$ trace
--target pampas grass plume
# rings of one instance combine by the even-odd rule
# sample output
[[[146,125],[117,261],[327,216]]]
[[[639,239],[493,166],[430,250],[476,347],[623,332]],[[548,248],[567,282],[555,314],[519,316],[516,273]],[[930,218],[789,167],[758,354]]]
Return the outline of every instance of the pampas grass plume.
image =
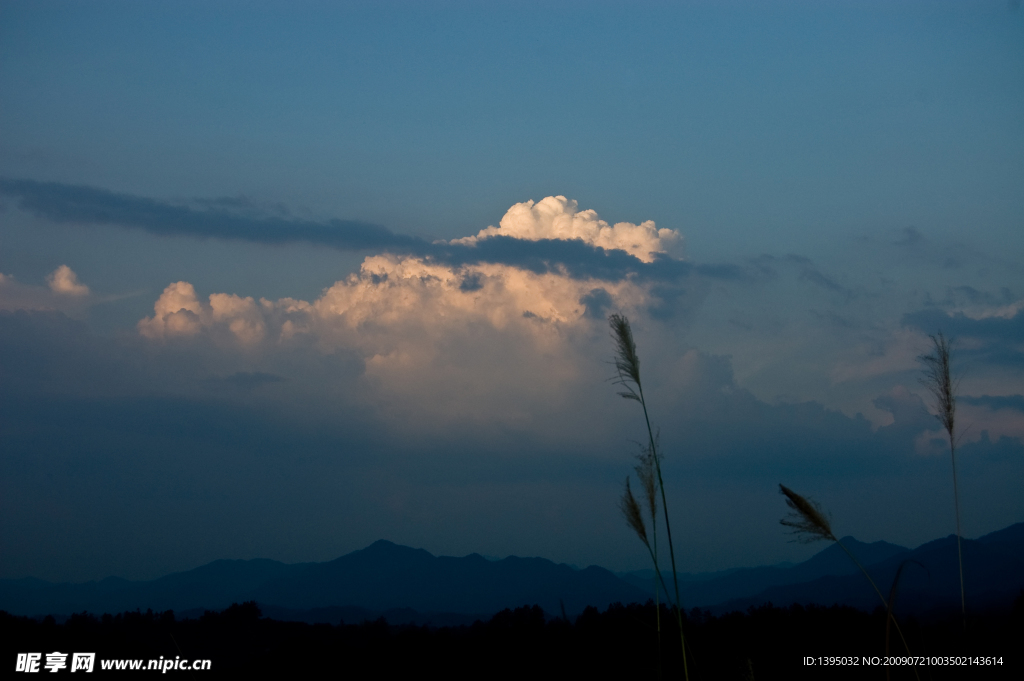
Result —
[[[780,524],[792,528],[792,533],[797,536],[798,541],[806,543],[822,540],[838,541],[831,528],[829,519],[825,515],[819,504],[796,493],[780,483],[780,491],[786,498],[786,503],[793,511],[788,517],[780,520]]]

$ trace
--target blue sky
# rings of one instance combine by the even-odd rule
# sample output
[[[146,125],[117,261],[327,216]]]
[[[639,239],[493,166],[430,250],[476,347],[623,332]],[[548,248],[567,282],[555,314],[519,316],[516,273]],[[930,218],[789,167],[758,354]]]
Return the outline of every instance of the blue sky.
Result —
[[[917,358],[939,328],[956,338],[962,390],[964,526],[969,537],[1024,520],[1019,484],[1024,474],[1024,315],[1024,13],[1017,2],[970,3],[252,3],[1,2],[0,17],[0,331],[4,441],[0,575],[67,579],[154,576],[219,558],[329,559],[383,537],[445,554],[540,555],[577,564],[643,568],[644,555],[617,512],[617,499],[642,422],[608,382],[612,348],[603,317],[620,310],[633,320],[663,439],[687,570],[800,559],[811,549],[785,543],[778,482],[821,499],[843,533],[913,545],[953,531],[949,462],[935,445]]]

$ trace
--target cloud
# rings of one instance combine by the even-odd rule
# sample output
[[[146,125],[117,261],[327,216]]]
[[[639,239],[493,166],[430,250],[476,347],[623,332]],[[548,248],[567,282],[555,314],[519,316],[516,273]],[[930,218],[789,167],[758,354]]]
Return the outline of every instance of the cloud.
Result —
[[[609,381],[611,345],[604,319],[590,321],[583,309],[608,302],[580,281],[500,268],[452,270],[410,259],[384,259],[309,302],[252,300],[266,327],[262,340],[236,336],[229,323],[250,308],[249,302],[216,305],[192,287],[176,284],[160,298],[163,317],[185,310],[198,318],[198,329],[159,341],[132,334],[105,339],[58,313],[0,313],[0,372],[7,388],[0,397],[3,497],[14,512],[5,516],[7,534],[27,550],[4,556],[0,569],[11,576],[67,569],[55,579],[85,579],[129,572],[148,559],[147,577],[225,557],[269,557],[294,561],[329,559],[384,536],[438,550],[455,534],[462,543],[449,550],[553,554],[591,546],[588,562],[623,561],[635,552],[615,505],[643,419],[636,404],[619,399]],[[849,533],[898,541],[932,539],[948,482],[948,463],[913,455],[913,431],[879,428],[811,402],[772,405],[757,399],[735,382],[729,358],[682,347],[673,328],[640,314],[634,318],[655,427],[661,426],[669,498],[684,518],[692,555],[719,549],[724,534],[745,538],[734,560],[761,560],[744,541],[778,544],[778,499],[772,491],[780,480],[822,497]],[[973,480],[984,480],[986,497],[1007,509],[990,522],[997,528],[1019,510],[1020,445],[981,440],[964,448],[965,499]],[[147,537],[156,528],[163,539],[159,552],[143,548],[111,561],[114,537]],[[898,394],[886,406],[906,402],[896,421],[922,425],[931,420],[914,395]],[[503,327],[495,326],[486,309],[496,301],[505,305]],[[280,339],[283,320],[307,323],[289,340]],[[346,347],[355,348],[364,361],[344,367]],[[615,305],[629,292],[600,285]],[[1004,400],[990,403],[1001,411],[1020,402]],[[77,556],[72,567],[53,546]],[[566,321],[542,309],[545,299]]]
[[[454,327],[466,324],[485,324],[498,330],[514,325],[525,325],[524,316],[535,319],[527,328],[538,329],[574,325],[583,320],[591,292],[602,290],[605,307],[614,300],[621,305],[637,305],[643,301],[643,292],[631,282],[579,281],[553,274],[539,274],[505,265],[481,264],[473,267],[455,268],[417,258],[382,255],[366,257],[359,271],[327,288],[320,298],[311,302],[289,298],[273,301],[222,293],[210,294],[207,301],[200,301],[192,284],[182,281],[168,285],[154,305],[154,315],[138,322],[139,333],[150,339],[193,336],[203,331],[224,328],[245,346],[267,339],[280,344],[300,335],[315,335],[322,344],[357,343],[371,330]],[[381,343],[373,342],[370,347],[378,350]]]
[[[1024,409],[1021,404],[1024,399],[1019,394],[1010,398],[989,398],[985,395],[976,400],[961,398],[957,407],[960,432],[963,436],[963,442],[979,442],[986,433],[988,438],[994,441],[1004,438],[1015,439],[1024,444]],[[1010,399],[1015,401],[1010,405]]]
[[[682,282],[692,275],[724,280],[742,280],[749,276],[745,269],[731,264],[698,264],[676,258],[664,253],[652,253],[649,261],[642,260],[621,249],[608,249],[586,243],[580,239],[548,239],[530,240],[497,234],[477,241],[473,245],[440,243],[432,245],[428,256],[432,261],[455,266],[482,263],[506,264],[539,273],[554,273],[577,279],[597,278],[611,280],[629,277],[645,281]]]
[[[257,371],[240,371],[224,377],[209,379],[211,383],[217,383],[233,387],[242,390],[251,390],[264,385],[278,383],[287,380],[281,376],[267,372]]]
[[[195,335],[205,328],[222,328],[243,344],[249,345],[260,342],[265,335],[266,327],[260,308],[251,297],[243,298],[237,295],[218,293],[210,294],[207,304],[198,300],[193,286],[189,282],[180,281],[167,286],[154,305],[154,317],[141,320],[138,324],[138,330],[143,336],[153,339]]]
[[[305,242],[348,251],[374,251],[414,256],[455,267],[478,263],[508,264],[540,273],[554,272],[577,279],[619,279],[630,276],[663,281],[679,281],[694,273],[715,278],[735,279],[744,276],[741,268],[729,265],[694,265],[679,259],[683,238],[676,230],[657,229],[653,222],[607,224],[592,210],[577,211],[576,202],[559,196],[514,205],[497,227],[490,227],[473,236],[448,242],[431,242],[417,237],[398,234],[382,226],[354,220],[315,221],[290,218],[282,208],[270,210],[243,199],[231,198],[205,199],[176,203],[84,186],[19,179],[0,179],[0,194],[13,198],[21,210],[61,224],[99,224],[142,230],[162,236],[186,236],[278,244]]]
[[[531,200],[513,205],[506,213],[497,227],[492,226],[480,231],[477,235],[454,240],[453,244],[476,245],[482,240],[497,236],[533,241],[556,239],[561,240],[579,240],[587,244],[608,250],[621,250],[646,263],[654,262],[654,254],[682,253],[682,237],[676,230],[657,229],[654,222],[649,220],[638,224],[621,222],[611,226],[593,210],[578,210],[578,203],[563,196],[549,196],[536,203]]]
[[[902,229],[900,233],[900,237],[893,242],[893,244],[901,246],[916,246],[920,244],[924,241],[924,237],[916,227],[912,226],[907,226]]]
[[[294,351],[325,357],[338,353],[359,359],[361,390],[389,404],[390,412],[432,427],[467,417],[522,425],[535,417],[542,405],[572,392],[585,364],[606,354],[606,316],[614,310],[638,317],[655,312],[662,321],[697,306],[710,287],[703,280],[734,281],[748,277],[741,267],[695,265],[675,257],[683,238],[674,230],[656,229],[653,222],[608,224],[561,196],[513,205],[497,228],[486,229],[465,243],[430,243],[426,253],[381,252],[365,257],[359,271],[333,284],[315,299],[242,297],[229,292],[198,292],[188,280],[169,283],[154,304],[153,313],[137,322],[139,337],[167,351],[225,352],[254,362],[241,370],[279,374],[272,361]],[[214,209],[235,204],[216,202]]]
[[[428,243],[418,238],[397,234],[381,226],[361,221],[337,219],[321,222],[285,218],[268,213],[244,201],[232,200],[199,201],[193,205],[173,203],[85,186],[17,179],[0,179],[0,193],[15,198],[20,208],[37,216],[61,223],[101,224],[141,229],[160,236],[183,235],[198,237],[242,240],[271,244],[306,242],[325,245],[344,250],[389,249],[424,250]]]
[[[176,336],[194,336],[203,327],[202,316],[212,320],[212,311],[208,309],[204,312],[203,305],[196,297],[194,287],[188,282],[180,281],[167,286],[154,305],[154,317],[141,320],[138,324],[139,332],[144,336],[155,339]]]
[[[902,327],[888,331],[873,343],[862,343],[873,348],[857,347],[848,356],[839,358],[834,364],[830,373],[831,381],[836,384],[852,381],[860,381],[874,377],[891,375],[920,370],[919,356],[928,348],[928,340],[925,334],[914,328]]]
[[[631,281],[583,280],[492,263],[454,267],[420,258],[386,254],[366,257],[359,271],[331,285],[316,300],[250,298],[221,292],[200,296],[188,281],[169,284],[154,304],[153,314],[138,322],[140,336],[161,346],[212,345],[222,351],[248,357],[287,356],[291,353],[325,357],[338,353],[355,355],[362,361],[360,384],[367,400],[379,400],[396,419],[429,428],[464,419],[522,424],[533,420],[536,411],[574,388],[595,330],[603,347],[606,310],[636,311],[648,300],[644,287]],[[270,371],[257,362],[253,369]]]
[[[808,281],[829,291],[850,295],[850,291],[846,289],[829,277],[821,272],[809,258],[793,254],[789,254],[783,260],[783,262],[796,265],[799,270],[799,279]],[[773,260],[770,256],[762,256],[762,259]]]
[[[1017,411],[1024,415],[1024,396],[1018,394],[1009,396],[966,396],[958,398],[958,402],[979,406],[986,407],[993,410],[1008,409]]]
[[[1009,320],[1014,319],[1024,308],[1024,298],[1006,305],[991,307],[978,307],[961,310],[962,314],[967,317],[976,320],[980,320],[994,318],[999,318]]]
[[[958,395],[956,413],[958,446],[985,441],[998,441],[1004,438],[1017,441],[1018,446],[1024,443],[1024,400],[1023,396]],[[912,393],[903,385],[898,385],[873,401],[875,406],[891,413],[893,421],[884,428],[893,433],[900,433],[903,439],[913,438],[915,452],[924,455],[948,455],[948,437],[934,413],[933,397],[922,390],[925,397]]]
[[[47,281],[51,290],[58,294],[79,297],[89,295],[89,287],[79,283],[76,274],[71,268],[66,265],[62,265],[47,276]]]
[[[915,433],[933,428],[935,421],[932,416],[928,413],[926,404],[920,396],[911,392],[907,387],[898,384],[884,394],[876,398],[873,402],[875,406],[890,413],[893,421],[885,427],[894,427]]]
[[[996,365],[1024,367],[1024,346],[1020,343],[1024,335],[1024,314],[1019,306],[1010,306],[1007,310],[990,310],[991,314],[978,314],[972,317],[961,311],[947,311],[931,308],[904,315],[903,322],[906,326],[919,329],[930,334],[940,331],[955,341],[954,350],[965,359],[969,359],[975,362],[982,361]]]
[[[557,336],[570,328],[589,325],[612,310],[638,310],[652,300],[683,294],[661,286],[653,294],[647,279],[630,273],[643,269],[663,273],[668,279],[700,271],[666,253],[682,240],[674,230],[657,230],[653,223],[608,225],[593,211],[578,211],[576,203],[559,196],[513,205],[501,221],[501,227],[482,230],[479,235],[450,244],[439,243],[429,256],[386,253],[366,257],[359,272],[333,284],[315,301],[286,298],[274,301],[214,292],[202,301],[191,284],[182,280],[168,285],[154,305],[154,315],[138,322],[140,335],[153,340],[189,337],[205,334],[251,347],[261,343],[286,344],[306,336],[323,349],[361,347],[371,368],[414,362],[429,355],[431,342],[461,328],[513,329],[538,344],[551,346]],[[732,275],[716,271],[716,277]]]
[[[58,310],[68,313],[80,313],[90,301],[90,290],[87,286],[78,282],[77,274],[67,265],[61,265],[46,277],[48,287],[36,286],[19,282],[11,275],[0,274],[0,310]]]

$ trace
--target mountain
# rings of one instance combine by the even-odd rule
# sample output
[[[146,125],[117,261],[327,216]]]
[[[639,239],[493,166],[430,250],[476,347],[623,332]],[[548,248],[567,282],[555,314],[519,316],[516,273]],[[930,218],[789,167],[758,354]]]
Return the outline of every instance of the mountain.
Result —
[[[623,582],[605,569],[595,566],[579,570],[544,559],[508,557],[500,561],[490,561],[477,554],[459,558],[434,556],[422,549],[414,549],[379,540],[369,547],[329,562],[303,566],[302,579],[280,578],[267,581],[252,593],[256,601],[305,608],[321,606],[325,601],[334,604],[354,604],[371,609],[411,608],[421,611],[491,613],[525,604],[540,604],[547,612],[558,613],[563,602],[567,611],[580,612],[588,605],[606,606],[615,601],[642,600],[644,593]]]
[[[389,622],[444,625],[467,624],[508,608],[537,604],[550,614],[579,614],[588,604],[603,609],[613,602],[644,602],[653,595],[651,571],[617,575],[597,566],[579,569],[540,558],[487,559],[475,553],[464,557],[437,557],[428,552],[380,540],[366,548],[325,563],[286,564],[270,560],[223,560],[147,582],[112,578],[80,584],[55,584],[36,579],[0,580],[0,608],[15,615],[68,615],[74,612],[110,613],[149,608],[198,615],[205,609],[220,610],[235,602],[257,600],[266,615],[281,619],[315,622],[360,621],[384,616]],[[680,576],[683,605],[720,613],[765,604],[844,604],[870,611],[880,604],[880,598],[840,546],[833,544],[797,566],[777,565]],[[841,541],[865,566],[886,596],[902,565],[896,609],[902,614],[960,610],[960,594],[956,536],[948,536],[911,549],[883,542],[863,543],[849,536]],[[965,583],[969,609],[1007,608],[1024,586],[1024,522],[963,543]]]
[[[860,559],[880,590],[887,597],[900,566],[904,566],[898,586],[895,609],[904,614],[927,614],[960,610],[960,578],[956,535],[951,535],[879,560],[868,560],[860,556],[855,548],[848,546]],[[1020,523],[974,540],[963,539],[964,587],[968,609],[975,611],[1007,608],[1024,588],[1024,523]],[[881,599],[856,566],[846,574],[828,574],[806,581],[773,585],[753,595],[733,598],[713,604],[709,609],[718,613],[739,610],[767,603],[779,605],[816,603],[823,605],[842,604],[869,611],[881,605]],[[822,556],[828,551],[843,551],[834,545],[814,557]]]
[[[176,573],[151,581],[131,581],[114,578],[80,584],[54,584],[34,579],[0,580],[0,609],[19,615],[68,614],[85,610],[96,613],[141,609],[188,611],[221,609],[235,602],[254,600],[270,611],[291,613],[297,619],[320,621],[329,608],[357,608],[350,612],[374,616],[390,612],[390,619],[424,623],[424,613],[430,613],[429,621],[463,621],[457,614],[487,617],[506,608],[538,604],[547,612],[577,614],[590,604],[602,609],[614,602],[646,601],[647,594],[597,565],[579,570],[541,558],[508,558],[492,562],[475,553],[462,558],[437,557],[424,550],[405,547],[383,540],[327,563],[286,564],[269,560],[220,560],[186,572]]]
[[[858,569],[838,545],[833,544],[806,561],[792,566],[769,566],[735,569],[703,575],[680,575],[680,591],[686,607],[708,608],[727,601],[754,596],[771,587],[809,582],[830,575],[860,574]],[[846,537],[841,540],[862,562],[869,564],[907,553],[910,549],[881,541],[867,544],[850,537]],[[623,575],[628,582],[652,592],[653,570]],[[671,572],[663,575],[671,589]]]

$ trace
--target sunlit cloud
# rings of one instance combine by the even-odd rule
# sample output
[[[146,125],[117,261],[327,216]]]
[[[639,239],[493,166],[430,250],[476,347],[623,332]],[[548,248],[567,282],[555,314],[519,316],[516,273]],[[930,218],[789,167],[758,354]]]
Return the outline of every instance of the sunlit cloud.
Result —
[[[0,274],[0,310],[32,310],[36,311],[57,310],[68,314],[80,312],[90,303],[90,292],[89,287],[79,282],[76,274],[68,265],[61,265],[45,277],[48,284],[46,287],[19,282],[11,275]]]
[[[363,346],[374,352],[367,359],[379,363],[407,355],[394,347],[402,343],[385,338],[390,333],[411,335],[419,346],[457,328],[483,324],[496,331],[516,327],[540,343],[549,343],[562,330],[595,318],[603,319],[606,309],[637,309],[648,297],[646,289],[627,278],[615,280],[571,277],[555,272],[537,272],[507,264],[483,262],[467,265],[453,265],[422,257],[382,254],[365,257],[359,272],[333,284],[314,302],[288,298],[273,301],[213,292],[202,302],[189,282],[170,283],[156,302],[153,315],[138,322],[140,334],[151,339],[196,335],[204,330],[225,329],[240,343],[251,346],[265,340],[284,344],[299,336],[314,336],[321,347]],[[503,235],[519,239],[585,240],[612,249],[643,251],[644,259],[682,241],[674,230],[655,230],[653,223],[607,225],[592,211],[576,211],[576,203],[561,197],[548,197],[535,205],[532,201],[513,206],[502,221]],[[488,238],[490,227],[472,240]]]
[[[492,226],[480,231],[477,235],[454,240],[450,243],[473,245],[484,239],[496,236],[503,236],[533,241],[545,239],[572,240],[578,239],[590,245],[610,250],[623,250],[644,262],[652,262],[654,253],[682,254],[683,239],[678,231],[665,228],[658,229],[650,219],[639,224],[622,222],[610,225],[593,210],[579,210],[577,202],[562,196],[549,196],[536,203],[532,200],[516,204],[507,211],[497,227]]]
[[[51,290],[58,294],[78,297],[89,295],[89,287],[79,283],[76,273],[66,265],[62,265],[47,276],[47,281]]]
[[[612,278],[571,276],[555,267],[537,270],[499,262],[450,263],[428,257],[383,253],[366,257],[358,271],[324,289],[317,299],[243,297],[222,291],[201,295],[189,281],[168,284],[154,304],[153,314],[137,322],[139,335],[155,343],[209,342],[230,353],[233,348],[251,359],[295,351],[356,356],[362,361],[361,384],[365,399],[387,402],[386,409],[406,419],[475,418],[524,424],[546,405],[577,389],[581,363],[606,352],[605,318],[615,310],[638,315],[651,300],[650,283],[629,276]],[[503,238],[529,242],[528,236],[567,243],[582,237],[606,243],[631,238],[628,248],[644,250],[645,258],[682,241],[673,230],[654,231],[653,224],[606,226],[593,211],[577,211],[574,203],[557,196],[540,201],[541,213],[533,227],[525,225],[535,206],[530,202],[512,207],[501,224],[520,236]],[[277,371],[271,364],[260,364],[253,369]]]

